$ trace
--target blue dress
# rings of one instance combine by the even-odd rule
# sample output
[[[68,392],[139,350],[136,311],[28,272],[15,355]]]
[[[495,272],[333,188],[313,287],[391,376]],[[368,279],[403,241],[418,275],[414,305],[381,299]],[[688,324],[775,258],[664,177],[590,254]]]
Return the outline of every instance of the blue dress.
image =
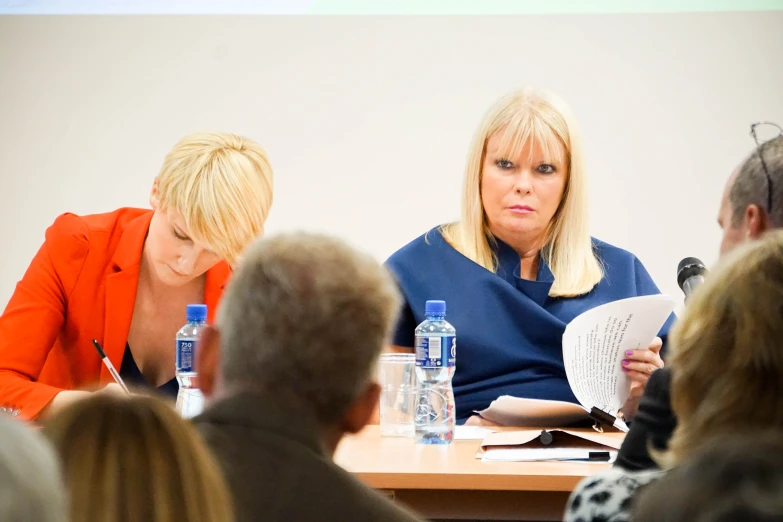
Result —
[[[577,402],[567,381],[562,354],[562,338],[566,325],[582,312],[608,302],[635,296],[659,294],[659,290],[642,264],[633,254],[598,240],[593,240],[594,249],[604,268],[604,277],[588,294],[571,298],[548,297],[554,278],[544,259],[540,258],[536,282],[519,278],[520,257],[510,246],[498,240],[495,252],[498,259],[497,273],[492,273],[464,256],[448,244],[437,228],[416,239],[393,254],[386,263],[396,278],[405,300],[393,338],[393,344],[406,347],[414,347],[414,330],[424,319],[424,306],[427,299],[443,299],[447,305],[447,320],[455,327],[457,334],[456,370],[453,382],[456,404],[457,423],[462,423],[477,410],[482,410],[500,395]],[[675,317],[673,313],[659,332],[666,348],[666,337]]]

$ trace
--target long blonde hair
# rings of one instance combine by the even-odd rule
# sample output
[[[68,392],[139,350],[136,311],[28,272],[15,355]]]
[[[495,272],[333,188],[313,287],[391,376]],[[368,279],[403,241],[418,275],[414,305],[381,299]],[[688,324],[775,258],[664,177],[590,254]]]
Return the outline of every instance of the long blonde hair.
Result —
[[[139,396],[127,398],[98,393],[56,413],[46,422],[44,433],[52,441],[60,456],[67,488],[70,494],[71,522],[127,522],[139,520],[150,522],[231,522],[233,518],[232,502],[218,465],[191,424],[178,416],[171,406],[156,398]]]
[[[653,455],[664,468],[676,465],[699,449],[708,435],[750,434],[766,428],[783,428],[783,230],[767,233],[763,239],[741,245],[727,256],[693,297],[671,334],[672,355],[669,361],[672,371],[672,409],[679,421],[666,452]]]
[[[589,292],[603,277],[602,267],[593,250],[592,240],[589,234],[586,177],[581,138],[573,118],[564,103],[551,95],[531,88],[527,88],[505,95],[488,112],[476,132],[469,151],[465,172],[461,218],[459,222],[443,226],[441,231],[446,241],[462,254],[488,270],[496,272],[497,260],[490,242],[492,238],[483,207],[480,191],[487,141],[497,133],[502,133],[501,152],[505,157],[517,157],[529,141],[540,144],[548,157],[557,157],[561,145],[565,150],[568,175],[561,202],[547,230],[542,254],[556,280],[550,291],[550,296],[577,296]]]

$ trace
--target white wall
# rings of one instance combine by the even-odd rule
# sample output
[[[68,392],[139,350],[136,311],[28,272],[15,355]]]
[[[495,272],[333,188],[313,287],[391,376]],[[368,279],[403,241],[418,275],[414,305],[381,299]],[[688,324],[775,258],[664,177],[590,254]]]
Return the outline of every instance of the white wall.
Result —
[[[572,105],[586,137],[590,175],[592,234],[638,254],[664,292],[679,295],[674,272],[681,257],[696,256],[713,263],[718,245],[717,208],[725,178],[753,146],[748,124],[760,120],[783,122],[783,12],[759,13],[481,17],[0,17],[0,237],[5,247],[0,258],[0,304],[5,303],[42,240],[45,227],[61,212],[90,213],[146,204],[149,187],[167,150],[185,133],[215,128],[251,136],[268,149],[276,172],[276,194],[268,231],[305,228],[339,234],[383,258],[427,229],[458,217],[463,165],[467,144],[482,114],[498,96],[516,87],[530,84],[556,91]]]

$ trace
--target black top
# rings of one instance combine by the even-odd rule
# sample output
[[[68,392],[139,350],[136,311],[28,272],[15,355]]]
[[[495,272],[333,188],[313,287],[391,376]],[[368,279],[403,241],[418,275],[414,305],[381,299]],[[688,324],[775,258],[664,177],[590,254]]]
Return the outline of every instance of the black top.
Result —
[[[123,358],[119,372],[119,375],[128,386],[132,386],[152,388],[152,385],[146,379],[139,369],[134,359],[129,345],[126,342],[126,347],[124,353]],[[162,395],[176,399],[180,387],[176,377],[155,389]]]
[[[615,465],[633,471],[659,468],[657,464],[651,459],[648,449],[648,444],[659,450],[665,450],[676,426],[677,421],[671,409],[670,391],[671,385],[671,371],[667,368],[662,368],[652,373],[648,381],[643,395],[640,401],[638,411],[631,424],[628,432],[618,453]]]

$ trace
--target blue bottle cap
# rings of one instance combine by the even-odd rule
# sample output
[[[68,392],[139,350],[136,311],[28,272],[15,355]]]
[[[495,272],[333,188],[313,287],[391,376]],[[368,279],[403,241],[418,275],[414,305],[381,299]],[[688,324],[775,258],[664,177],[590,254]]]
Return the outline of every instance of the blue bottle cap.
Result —
[[[441,300],[427,300],[425,304],[425,315],[431,315],[429,314],[440,315],[445,315],[446,311],[446,305],[445,301]]]
[[[207,306],[204,304],[189,304],[186,308],[186,316],[188,322],[199,322],[206,321],[207,315]]]

